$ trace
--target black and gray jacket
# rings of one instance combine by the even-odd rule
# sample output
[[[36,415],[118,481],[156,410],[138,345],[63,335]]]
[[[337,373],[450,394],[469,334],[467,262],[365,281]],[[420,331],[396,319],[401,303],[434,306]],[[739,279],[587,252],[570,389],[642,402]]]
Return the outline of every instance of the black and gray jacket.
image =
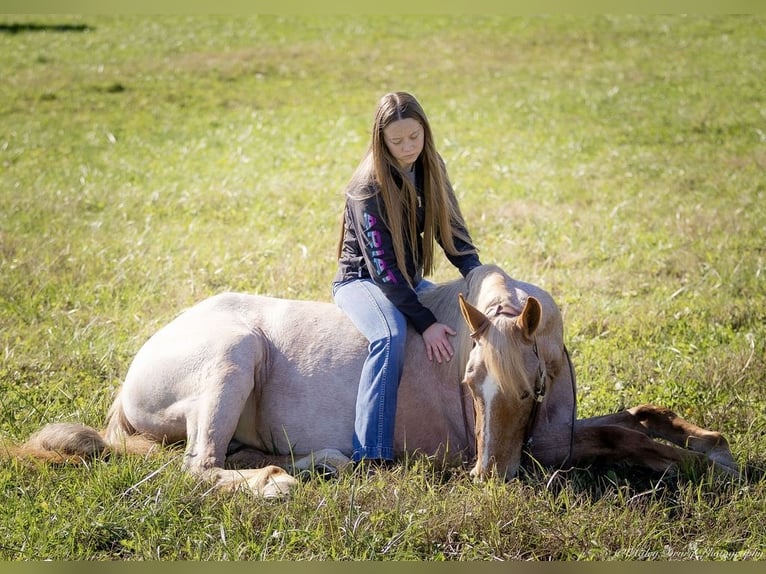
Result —
[[[409,320],[417,331],[421,334],[437,320],[431,311],[420,303],[413,287],[409,285],[404,276],[397,267],[391,234],[385,222],[384,208],[373,182],[361,189],[350,191],[347,195],[344,213],[344,228],[339,267],[333,283],[341,283],[354,279],[369,278],[379,285],[384,293]],[[425,210],[423,198],[423,177],[420,161],[416,163],[414,183],[418,193],[416,261],[411,255],[411,245],[405,245],[407,274],[417,283],[422,276],[422,236],[425,218]],[[474,268],[481,264],[474,245],[453,237],[457,251],[466,254],[453,256],[444,252],[448,259],[464,277]],[[455,194],[448,183],[448,193]],[[466,237],[470,237],[465,229],[461,229]]]

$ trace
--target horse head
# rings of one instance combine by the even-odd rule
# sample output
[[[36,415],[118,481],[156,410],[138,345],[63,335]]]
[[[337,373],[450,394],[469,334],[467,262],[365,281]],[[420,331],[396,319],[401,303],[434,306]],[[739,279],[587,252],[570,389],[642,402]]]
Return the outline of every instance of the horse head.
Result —
[[[536,298],[528,296],[521,312],[506,305],[498,304],[485,313],[470,304],[461,294],[459,298],[461,311],[470,330],[473,346],[468,357],[463,381],[468,387],[473,398],[475,413],[475,431],[477,459],[471,474],[476,480],[494,475],[508,479],[516,475],[520,462],[523,444],[534,409],[535,402],[541,395],[540,386],[544,384],[545,368],[538,355],[535,334],[542,320],[542,306]]]

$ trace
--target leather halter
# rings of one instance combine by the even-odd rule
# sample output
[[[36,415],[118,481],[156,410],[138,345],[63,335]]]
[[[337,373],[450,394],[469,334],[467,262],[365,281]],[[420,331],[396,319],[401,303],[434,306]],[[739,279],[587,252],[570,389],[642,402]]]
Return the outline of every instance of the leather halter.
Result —
[[[544,361],[540,358],[536,338],[533,343],[533,350],[535,355],[538,360],[538,372],[535,383],[534,396],[534,400],[532,408],[525,433],[525,445],[528,449],[531,445],[533,440],[532,433],[533,428],[537,419],[540,404],[544,401],[547,389],[546,383],[547,377],[547,372]]]

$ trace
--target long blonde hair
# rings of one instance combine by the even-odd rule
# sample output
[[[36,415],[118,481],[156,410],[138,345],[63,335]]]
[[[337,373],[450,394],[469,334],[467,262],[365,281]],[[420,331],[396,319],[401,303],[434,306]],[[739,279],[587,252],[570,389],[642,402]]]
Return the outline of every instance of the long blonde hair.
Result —
[[[414,282],[407,272],[405,246],[408,242],[412,250],[411,256],[417,263],[417,192],[384,142],[384,129],[394,121],[406,119],[416,119],[424,131],[424,147],[416,163],[421,165],[423,176],[423,189],[426,213],[423,235],[422,267],[424,275],[432,274],[434,242],[438,239],[447,253],[451,255],[461,255],[453,240],[455,236],[470,244],[470,238],[463,231],[466,227],[450,183],[443,160],[436,151],[430,125],[423,109],[414,96],[405,92],[394,92],[383,95],[377,107],[372,133],[372,141],[366,155],[354,173],[346,189],[347,194],[359,193],[359,189],[367,189],[371,195],[378,193],[383,204],[385,222],[392,235],[394,250],[398,268],[409,283]],[[343,229],[337,251],[340,258],[342,248]]]

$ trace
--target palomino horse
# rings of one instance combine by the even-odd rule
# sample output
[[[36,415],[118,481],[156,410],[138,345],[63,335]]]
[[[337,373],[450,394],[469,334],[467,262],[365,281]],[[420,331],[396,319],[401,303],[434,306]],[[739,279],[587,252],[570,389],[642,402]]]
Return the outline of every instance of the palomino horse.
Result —
[[[77,423],[50,424],[28,440],[20,452],[52,460],[87,458],[108,451],[139,451],[153,443],[185,441],[185,469],[226,489],[248,488],[260,496],[278,496],[289,492],[298,482],[291,473],[321,465],[339,468],[349,462],[358,380],[367,344],[343,313],[330,303],[296,301],[227,292],[205,300],[187,310],[153,335],[140,349],[109,412],[107,428],[101,433]],[[574,373],[564,346],[562,316],[550,295],[536,286],[514,280],[496,266],[483,266],[472,271],[467,278],[435,286],[421,296],[440,321],[456,329],[454,360],[441,364],[427,361],[422,339],[411,331],[399,393],[395,438],[398,453],[421,452],[455,464],[475,460],[471,474],[478,479],[493,475],[509,478],[517,473],[525,443],[533,457],[548,467],[600,457],[664,469],[688,459],[705,460],[735,471],[736,466],[723,436],[690,424],[664,409],[648,406],[593,419],[575,420]],[[689,449],[676,448],[653,441],[652,436],[661,437]]]

